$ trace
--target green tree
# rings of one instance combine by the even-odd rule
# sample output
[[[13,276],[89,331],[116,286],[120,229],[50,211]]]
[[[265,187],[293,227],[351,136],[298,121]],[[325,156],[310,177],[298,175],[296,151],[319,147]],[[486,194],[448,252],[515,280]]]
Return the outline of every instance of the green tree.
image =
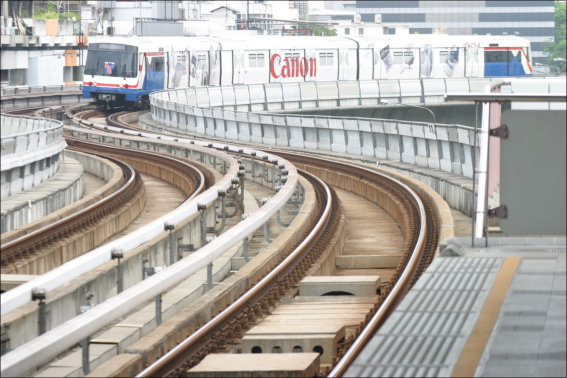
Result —
[[[314,27],[309,27],[312,29],[313,33],[313,35],[320,36],[336,36],[337,34],[335,29],[331,29],[326,27],[320,26],[312,26]]]
[[[73,12],[65,12],[64,10],[58,13],[58,6],[52,2],[47,2],[43,10],[38,9],[34,14],[34,18],[41,19],[64,19],[71,18],[75,17],[75,19],[80,19],[80,14]]]
[[[562,72],[566,72],[566,5],[565,1],[555,1],[555,23],[554,42],[546,44],[545,51],[551,54],[548,59],[548,64],[560,68]]]
[[[297,27],[299,29],[306,29],[311,30],[314,36],[336,36],[336,30],[323,26],[314,24],[303,24],[299,23]],[[308,19],[307,15],[304,15],[300,16],[300,20],[302,20],[307,21]]]

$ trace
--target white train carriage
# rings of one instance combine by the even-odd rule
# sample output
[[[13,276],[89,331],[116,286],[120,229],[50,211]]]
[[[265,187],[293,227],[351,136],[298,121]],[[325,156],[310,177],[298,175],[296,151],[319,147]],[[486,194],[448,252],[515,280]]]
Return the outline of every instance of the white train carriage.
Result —
[[[153,38],[145,37],[106,37],[92,39],[88,49],[83,81],[83,98],[93,98],[98,104],[123,105],[127,103],[135,103],[144,99],[153,91],[169,88],[192,85],[208,85],[209,75],[218,71],[217,64],[210,68],[209,51],[220,51],[220,44],[210,39],[175,37],[170,38],[158,37]],[[189,66],[190,59],[200,59]],[[198,67],[198,75],[194,74]]]
[[[106,37],[93,40],[89,45],[83,85],[83,97],[95,99],[99,104],[121,105],[146,99],[150,92],[163,89],[195,86],[312,81],[403,79],[465,77],[520,76],[532,74],[529,40],[514,36],[385,35],[378,38],[248,36],[241,40],[231,35],[220,37]]]

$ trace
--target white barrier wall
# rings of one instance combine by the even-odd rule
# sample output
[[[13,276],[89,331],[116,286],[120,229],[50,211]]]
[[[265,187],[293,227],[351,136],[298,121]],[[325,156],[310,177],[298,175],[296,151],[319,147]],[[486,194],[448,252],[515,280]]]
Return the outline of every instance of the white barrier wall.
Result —
[[[268,112],[296,109],[331,108],[345,106],[379,106],[384,103],[420,104],[429,105],[443,103],[446,91],[468,93],[500,81],[500,79],[461,79],[448,79],[386,80],[280,83],[180,89],[154,93],[150,97],[151,110],[153,119],[168,126],[191,132],[234,140],[295,148],[316,149],[323,152],[346,153],[396,161],[437,169],[461,176],[472,178],[472,151],[474,144],[474,129],[468,126],[386,119],[346,117],[341,118],[321,116],[273,114]]]
[[[1,119],[2,130],[1,141],[1,199],[6,198],[14,194],[28,190],[53,176],[57,171],[61,151],[66,147],[66,143],[62,135],[63,131],[63,123],[59,121],[35,117],[13,116],[2,114]]]

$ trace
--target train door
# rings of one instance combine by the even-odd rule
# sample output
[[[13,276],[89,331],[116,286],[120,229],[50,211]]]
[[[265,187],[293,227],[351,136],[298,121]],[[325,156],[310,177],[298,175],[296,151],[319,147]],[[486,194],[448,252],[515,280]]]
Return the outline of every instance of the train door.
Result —
[[[146,80],[144,82],[144,90],[151,92],[151,91],[160,90],[164,89],[165,75],[165,59],[163,53],[146,53],[145,56],[146,76]]]
[[[247,50],[245,58],[247,60],[246,65],[247,68],[246,73],[245,83],[248,84],[265,83],[268,76],[269,58],[269,50]]]
[[[356,49],[341,49],[339,53],[339,61],[338,80],[356,80],[356,73],[357,69],[356,64],[357,64]]]
[[[209,55],[210,59],[209,66],[210,74],[209,85],[220,85],[221,77],[221,52],[220,47],[216,47],[212,46]]]
[[[194,51],[190,56],[190,71],[189,86],[205,86],[209,85],[210,70],[209,69],[209,51]]]
[[[471,43],[466,43],[464,47],[465,65],[465,77],[482,77],[483,75],[484,56],[481,53],[482,50],[476,42]]]
[[[358,60],[359,80],[371,80],[373,77],[373,50],[370,48],[359,48]]]
[[[394,66],[394,51],[395,49],[391,49],[389,44],[388,44],[380,48],[375,48],[375,78],[380,79],[390,79],[396,77],[396,70]]]
[[[456,46],[448,47],[435,48],[433,51],[433,77],[443,78],[458,77],[464,77],[465,71],[465,57],[463,53],[464,49]]]
[[[433,48],[431,44],[426,44],[422,46],[419,52],[420,74],[420,78],[430,78],[433,72],[434,56]]]
[[[373,48],[373,62],[374,66],[373,73],[373,79],[379,79],[384,78],[382,75],[382,67],[383,61],[381,57],[381,52],[384,48]]]
[[[247,63],[246,58],[246,52],[243,50],[234,50],[233,55],[233,72],[234,84],[243,84],[245,83],[247,67],[246,66]]]
[[[182,88],[188,86],[189,74],[188,64],[189,60],[189,56],[187,51],[172,51],[167,54],[168,62],[168,88]]]
[[[233,50],[221,50],[221,79],[220,85],[231,85],[233,82]]]

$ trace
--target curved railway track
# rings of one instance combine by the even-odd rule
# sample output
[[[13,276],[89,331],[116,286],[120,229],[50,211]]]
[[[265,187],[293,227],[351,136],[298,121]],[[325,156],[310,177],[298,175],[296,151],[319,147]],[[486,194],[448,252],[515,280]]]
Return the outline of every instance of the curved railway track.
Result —
[[[267,310],[299,281],[325,248],[338,222],[339,215],[337,199],[333,191],[318,178],[306,172],[300,172],[316,187],[318,222],[310,226],[307,234],[299,238],[297,244],[293,250],[280,264],[237,300],[216,316],[150,367],[143,371],[139,376],[183,376],[183,372],[196,364],[207,354],[222,346],[226,340],[233,338],[245,329],[248,324],[252,323]]]
[[[143,188],[143,184],[139,176],[131,166],[111,156],[103,156],[119,166],[122,170],[124,178],[124,183],[117,191],[89,206],[50,224],[8,241],[4,240],[1,246],[2,251],[1,260],[2,267],[4,268],[43,250],[54,244],[62,241],[72,234],[78,232],[93,225],[126,204]]]
[[[322,251],[326,249],[337,225],[340,212],[334,191],[317,176],[325,176],[321,170],[330,170],[350,178],[373,185],[380,192],[391,196],[392,203],[396,203],[400,210],[399,218],[405,231],[406,240],[404,257],[397,268],[392,280],[382,293],[378,302],[374,307],[375,311],[367,316],[368,321],[360,331],[357,340],[348,340],[339,350],[343,358],[338,361],[331,375],[340,376],[355,358],[373,333],[387,317],[410,288],[433,257],[438,239],[435,215],[431,208],[432,204],[423,205],[422,200],[403,184],[384,175],[352,164],[346,164],[322,159],[277,151],[277,154],[303,168],[302,174],[307,176],[316,189],[319,213],[319,223],[285,260],[249,291],[205,325],[138,375],[142,377],[159,376],[183,376],[187,370],[194,366],[207,354],[226,349],[224,342],[236,343],[232,338],[237,337],[258,318],[266,315],[281,297],[293,295],[291,291],[305,275]]]
[[[351,340],[348,345],[342,345],[342,357],[331,371],[329,376],[338,376],[342,375],[375,331],[385,320],[413,285],[432,260],[438,243],[439,231],[438,222],[432,201],[420,198],[403,184],[377,172],[352,164],[347,164],[326,159],[280,151],[269,150],[317,176],[326,177],[325,171],[329,170],[349,177],[353,180],[369,183],[379,192],[392,197],[392,202],[404,210],[396,216],[406,236],[403,256],[391,280],[383,291],[375,307],[376,311],[368,316],[369,320],[361,330],[356,340]],[[222,349],[222,340],[226,340],[228,335],[233,335],[243,331],[241,324],[249,324],[274,303],[274,298],[279,298],[285,291],[280,283],[277,293],[266,294],[274,289],[259,288],[255,291],[264,293],[263,299],[254,298],[251,303],[230,307],[193,335],[144,371],[139,376],[173,376],[184,375],[183,371],[195,365],[208,353],[217,349]],[[313,263],[313,258],[296,264],[303,267],[300,273],[288,276],[287,280],[295,278],[291,286],[296,285],[304,275],[309,266]],[[124,113],[117,113],[107,118],[108,125],[137,129],[121,122],[118,118]],[[318,189],[318,199],[321,200],[322,189]],[[241,298],[251,298],[247,294]],[[327,242],[321,239],[322,246]],[[338,213],[337,209],[332,213]]]
[[[105,219],[110,215],[118,213],[122,207],[126,206],[145,189],[140,174],[135,171],[135,167],[139,168],[152,166],[162,170],[166,169],[177,176],[171,180],[191,199],[210,186],[212,178],[209,174],[205,175],[201,172],[202,168],[176,158],[161,155],[156,153],[144,152],[130,149],[110,147],[98,144],[85,142],[75,138],[66,137],[67,142],[71,149],[95,154],[110,160],[119,166],[123,170],[124,181],[123,185],[113,193],[91,205],[72,214],[57,220],[46,226],[27,232],[23,235],[12,238],[3,238],[2,246],[1,264],[3,271],[8,271],[13,266],[32,255],[49,251],[50,247],[67,239],[72,235],[80,233]]]
[[[426,199],[421,199],[403,183],[367,168],[316,157],[271,150],[270,152],[286,159],[302,169],[302,174],[313,184],[317,194],[318,221],[309,228],[305,228],[294,249],[280,264],[237,300],[191,335],[184,341],[142,372],[138,376],[184,376],[186,370],[194,366],[206,355],[225,348],[225,342],[234,343],[248,326],[263,316],[283,297],[290,296],[297,284],[307,273],[312,265],[328,247],[340,217],[339,204],[333,189],[328,185],[340,185],[341,177],[352,181],[357,185],[366,185],[377,191],[369,197],[386,196],[393,207],[391,215],[399,222],[405,236],[404,256],[396,269],[393,279],[382,292],[372,314],[368,316],[356,339],[349,340],[341,348],[339,358],[329,376],[340,376],[354,359],[368,339],[391,312],[432,260],[438,241],[438,226],[433,203]],[[121,113],[116,113],[106,118],[109,125],[125,127],[118,119]],[[87,110],[76,113],[82,118],[103,116],[96,110]],[[331,182],[326,184],[316,176],[324,177]],[[69,140],[71,145],[76,142]]]

